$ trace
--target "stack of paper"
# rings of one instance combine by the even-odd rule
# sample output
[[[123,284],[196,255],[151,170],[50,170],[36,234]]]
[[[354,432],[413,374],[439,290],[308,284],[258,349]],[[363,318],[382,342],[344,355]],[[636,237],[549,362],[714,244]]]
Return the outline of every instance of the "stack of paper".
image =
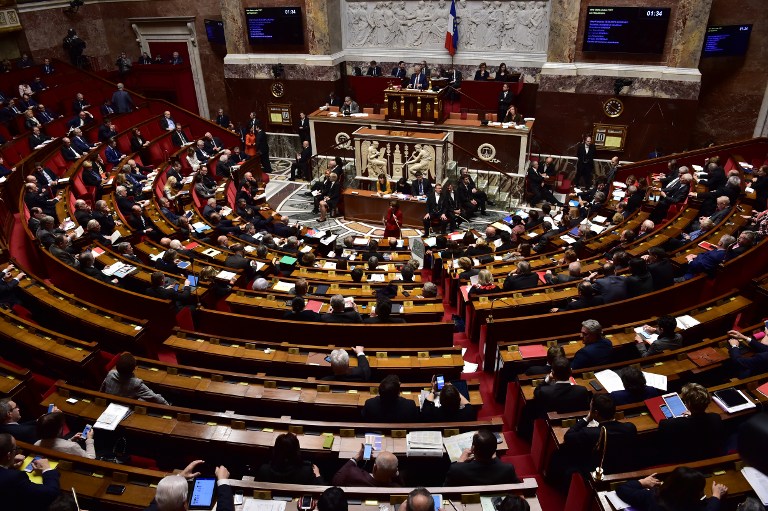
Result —
[[[286,501],[282,500],[264,500],[248,498],[249,499],[244,499],[243,511],[285,511],[286,505]]]
[[[286,282],[279,281],[273,286],[273,290],[283,292],[289,292],[294,286],[293,284]]]
[[[618,497],[616,491],[612,491],[610,492],[606,492],[605,495],[608,500],[615,510],[620,511],[627,509],[632,509],[629,504],[628,504]]]
[[[477,431],[469,431],[461,434],[443,438],[443,444],[451,462],[457,462],[464,449],[468,449],[471,448],[474,435]]]
[[[236,273],[222,270],[216,275],[216,279],[217,278],[229,281],[237,276]]]
[[[745,478],[757,495],[759,499],[764,505],[768,505],[768,476],[767,476],[756,469],[752,467],[744,467],[741,471]]]
[[[684,330],[701,323],[690,315],[684,315],[676,318],[677,328]]]
[[[432,456],[441,457],[443,454],[443,439],[440,431],[411,431],[406,436],[407,456]]]
[[[119,423],[132,411],[128,407],[114,403],[110,403],[103,413],[102,413],[94,424],[94,428],[114,431]]]
[[[625,390],[621,377],[615,372],[609,369],[594,373],[595,377],[605,389],[608,393],[616,391]],[[667,377],[663,375],[659,375],[654,373],[650,373],[643,371],[647,385],[665,391],[667,390]]]
[[[643,326],[639,326],[634,329],[634,332],[640,335],[643,339],[647,343],[651,344],[658,339],[658,334],[650,334],[646,332]]]

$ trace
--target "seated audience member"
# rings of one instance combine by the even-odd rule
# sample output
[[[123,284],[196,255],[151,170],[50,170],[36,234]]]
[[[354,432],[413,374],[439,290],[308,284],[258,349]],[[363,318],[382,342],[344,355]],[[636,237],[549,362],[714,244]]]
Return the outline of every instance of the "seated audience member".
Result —
[[[134,373],[137,364],[135,358],[131,353],[123,352],[118,357],[114,368],[109,371],[101,385],[100,392],[119,396],[132,399],[136,399],[166,405],[170,404],[160,395],[154,392],[147,387],[141,379],[136,377]]]
[[[547,347],[546,362],[546,366],[530,366],[525,372],[526,375],[545,375],[545,381],[549,381],[554,361],[557,357],[566,357],[563,347],[557,344]]]
[[[7,267],[0,272],[0,307],[3,306],[11,307],[17,304],[21,304],[23,299],[21,295],[19,295],[19,282],[24,279],[26,274],[18,270],[15,276],[11,273],[17,269],[10,263]]]
[[[444,386],[439,392],[439,408],[435,402],[437,394],[437,383],[433,377],[432,388],[423,403],[421,410],[421,421],[433,423],[459,422],[472,421],[476,420],[477,415],[476,411],[469,402],[465,396],[463,396],[455,386],[449,382],[445,382]]]
[[[479,274],[480,270],[479,268],[473,268],[473,264],[472,260],[468,257],[461,257],[458,261],[459,270],[458,279],[461,281],[467,281],[472,277]]]
[[[503,291],[511,291],[527,289],[537,287],[539,282],[538,274],[531,271],[531,267],[529,261],[520,261],[517,266],[516,270],[508,275],[505,279],[503,286]]]
[[[581,418],[566,432],[562,446],[553,457],[548,472],[553,479],[566,484],[569,482],[572,474],[577,472],[586,475],[600,465],[607,474],[628,470],[636,463],[635,450],[637,439],[637,428],[632,422],[619,422],[615,420],[616,405],[608,394],[596,394],[592,399],[589,413],[586,418]],[[602,440],[602,445],[597,445]],[[608,448],[604,449],[606,443]]]
[[[322,315],[322,321],[329,323],[362,323],[362,318],[357,310],[357,306],[354,302],[350,302],[352,306],[348,306],[347,301],[342,295],[338,294],[332,296],[330,302],[331,312]]]
[[[617,406],[627,404],[640,402],[660,395],[660,390],[646,384],[646,380],[642,371],[638,365],[632,365],[622,369],[619,374],[625,390],[612,391],[610,394]]]
[[[537,418],[544,418],[548,412],[554,412],[565,413],[586,410],[590,407],[591,392],[584,386],[571,384],[570,380],[572,375],[571,364],[567,358],[558,356],[552,362],[551,372],[546,379],[544,384],[540,385],[534,389],[534,400]]]
[[[381,423],[403,423],[414,422],[418,420],[418,409],[416,403],[411,399],[404,398],[400,396],[400,379],[395,375],[388,375],[383,379],[379,385],[379,392],[377,396],[368,399],[365,403],[362,412],[364,422]]]
[[[733,236],[725,234],[721,237],[717,245],[716,249],[700,254],[690,254],[686,255],[687,264],[684,267],[685,274],[681,277],[675,279],[676,282],[688,280],[702,273],[712,276],[719,265],[723,263],[728,250],[735,244],[736,240]]]
[[[55,468],[51,468],[47,459],[42,457],[36,458],[31,462],[34,473],[42,476],[42,484],[35,484],[30,480],[28,475],[22,468],[25,457],[17,447],[16,440],[11,434],[3,433],[0,437],[0,486],[0,499],[2,499],[2,508],[9,510],[45,510],[56,499],[60,492],[60,486],[59,482],[60,474]]]
[[[599,306],[604,304],[604,301],[602,297],[597,295],[591,283],[587,281],[583,281],[578,284],[577,288],[578,294],[577,298],[569,301],[564,308],[555,308],[551,309],[551,312],[567,311]]]
[[[652,247],[648,250],[648,254],[642,257],[648,264],[647,268],[652,278],[654,291],[668,287],[674,284],[674,267],[668,259],[665,251],[659,247]]]
[[[27,443],[33,443],[37,441],[36,420],[21,422],[21,417],[20,408],[16,402],[10,398],[0,399],[0,433],[13,435],[14,438]]]
[[[735,330],[729,331],[728,350],[737,377],[742,378],[746,378],[768,372],[768,327],[766,325],[762,338],[758,341],[759,333],[749,337]],[[745,342],[749,348],[740,346],[740,342]],[[751,352],[751,356],[745,356]]]
[[[639,296],[653,291],[653,280],[651,275],[648,270],[646,261],[641,258],[634,258],[629,261],[630,276],[626,277],[627,292],[629,298]]]
[[[706,410],[712,400],[706,388],[696,383],[689,383],[684,385],[680,393],[681,399],[689,411],[690,415],[661,420],[658,430],[660,461],[680,464],[693,461],[725,455],[725,434],[719,413],[707,413]]]
[[[470,288],[468,295],[470,296],[494,294],[499,292],[502,290],[494,283],[492,273],[488,270],[484,269],[479,271],[478,276],[478,282]]]
[[[317,500],[317,511],[348,511],[348,504],[346,496],[343,490],[339,487],[333,486],[325,489]]]
[[[146,511],[182,511],[187,509],[189,501],[188,494],[191,480],[200,475],[200,472],[195,472],[197,466],[203,463],[203,460],[196,460],[189,464],[184,470],[177,474],[164,477],[157,485],[155,497]],[[234,496],[229,482],[230,474],[224,465],[215,467],[214,473],[216,480],[216,510],[221,511],[235,511]]]
[[[431,282],[424,282],[421,295],[417,298],[435,298],[438,294],[438,290],[437,285]]]
[[[584,347],[578,350],[574,355],[571,366],[573,370],[607,364],[610,363],[612,354],[612,342],[602,335],[602,327],[598,321],[589,319],[583,322],[580,331]]]
[[[73,455],[94,459],[96,458],[96,453],[94,445],[94,429],[90,428],[86,437],[83,437],[82,432],[78,432],[68,440],[63,437],[65,425],[65,416],[63,412],[59,411],[55,411],[44,415],[37,420],[37,435],[39,438],[35,445]],[[85,443],[85,450],[77,443],[83,439]]]
[[[728,250],[724,260],[726,262],[742,254],[754,246],[757,241],[757,232],[745,230],[741,232],[737,240],[737,243]]]
[[[575,261],[568,264],[568,273],[563,272],[553,275],[553,271],[549,270],[545,273],[545,280],[548,285],[557,284],[580,280],[582,278],[581,273],[581,265],[579,261]]]
[[[459,460],[450,466],[443,486],[468,486],[481,485],[512,484],[520,482],[517,476],[513,465],[503,462],[495,456],[497,448],[496,436],[489,429],[481,429],[473,436],[472,447],[464,450]]]
[[[325,484],[316,465],[302,459],[299,441],[295,434],[289,432],[278,435],[273,448],[271,462],[260,465],[255,480],[283,484],[302,484],[306,485],[317,484]]]
[[[375,311],[372,311],[370,317],[365,319],[363,323],[371,324],[398,323],[396,324],[406,323],[405,319],[401,317],[392,317],[392,307],[393,305],[391,301],[387,299],[382,299],[376,304]]]
[[[291,299],[291,310],[287,312],[283,315],[283,319],[295,321],[300,321],[321,322],[322,318],[320,314],[314,311],[304,309],[306,308],[305,298],[298,296]]]
[[[682,466],[674,469],[666,478],[663,483],[657,479],[654,474],[639,480],[627,482],[619,486],[616,491],[621,499],[639,511],[720,511],[720,501],[728,490],[725,485],[712,481],[712,497],[706,497],[704,492],[706,484],[705,476],[699,472],[690,468]]]
[[[353,349],[356,355],[357,363],[357,367],[351,367],[349,363],[349,356],[346,350],[342,349],[336,349],[331,352],[330,359],[332,374],[322,377],[321,380],[334,381],[361,382],[370,381],[371,371],[363,346],[355,346]]]
[[[338,471],[333,478],[331,484],[348,487],[398,487],[402,486],[399,475],[398,468],[398,460],[396,456],[390,452],[384,451],[379,452],[376,457],[374,462],[372,472],[369,472],[360,466],[364,464],[363,457],[364,451],[364,447],[361,443],[361,447],[356,456],[348,460]]]
[[[623,300],[627,298],[627,292],[626,279],[622,277],[615,275],[615,265],[611,262],[607,262],[602,267],[602,277],[598,278],[596,273],[591,274],[586,278],[593,283],[593,288],[598,295],[607,303]]]
[[[518,495],[508,494],[500,503],[497,508],[498,511],[530,511],[530,506],[524,497]]]
[[[660,317],[657,321],[657,326],[653,327],[648,325],[643,326],[644,331],[649,335],[658,334],[657,339],[650,343],[642,334],[636,334],[637,348],[642,357],[655,355],[667,350],[675,350],[682,347],[682,334],[675,333],[676,325],[676,321],[674,317],[666,315]]]

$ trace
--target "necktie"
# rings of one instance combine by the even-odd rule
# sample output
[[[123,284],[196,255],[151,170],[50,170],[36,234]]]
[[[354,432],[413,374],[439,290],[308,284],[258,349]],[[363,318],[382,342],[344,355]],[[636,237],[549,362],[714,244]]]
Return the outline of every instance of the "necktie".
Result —
[[[180,136],[180,141],[181,139],[182,144],[186,144],[187,141],[186,140],[184,134],[183,136],[183,132],[179,132]]]

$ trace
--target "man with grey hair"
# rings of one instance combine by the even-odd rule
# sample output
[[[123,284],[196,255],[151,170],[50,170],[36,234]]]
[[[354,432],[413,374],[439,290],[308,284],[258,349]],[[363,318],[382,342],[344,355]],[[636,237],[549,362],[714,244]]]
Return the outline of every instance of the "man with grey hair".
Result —
[[[551,270],[547,270],[545,277],[546,284],[556,284],[565,283],[582,279],[581,272],[581,265],[579,261],[576,261],[569,264],[568,268],[568,272],[562,272],[554,276]]]
[[[662,188],[655,189],[659,196],[659,202],[651,213],[649,217],[655,224],[660,224],[665,218],[669,209],[672,205],[682,203],[689,195],[691,188],[691,184],[693,177],[689,172],[681,176],[678,183]]]
[[[188,481],[200,475],[200,472],[195,472],[196,467],[205,462],[202,460],[195,460],[177,475],[169,475],[160,480],[157,486],[155,498],[145,511],[186,511],[188,507]],[[216,509],[220,511],[234,511],[234,498],[232,489],[229,483],[230,472],[224,465],[215,468],[216,486]]]
[[[573,358],[571,366],[573,370],[607,364],[611,362],[612,348],[612,342],[603,336],[601,324],[597,320],[588,319],[583,322],[581,328],[581,335],[584,346],[576,352]]]
[[[356,355],[357,361],[357,367],[350,367],[349,360],[349,356],[346,350],[342,349],[336,349],[332,351],[329,358],[333,374],[322,377],[322,380],[335,381],[345,381],[364,382],[369,381],[371,375],[371,371],[363,346],[355,346],[353,349]]]
[[[36,432],[36,419],[28,421],[21,422],[21,409],[13,399],[5,398],[0,401],[0,433],[5,433],[10,434],[18,440],[33,444],[39,439]]]
[[[111,102],[117,113],[127,113],[131,111],[135,108],[134,102],[128,92],[124,90],[124,83],[117,83],[117,90],[112,94]]]
[[[364,447],[362,444],[356,456],[348,460],[338,471],[334,476],[331,484],[338,486],[359,487],[398,487],[402,486],[399,476],[398,469],[398,460],[396,456],[390,452],[386,451],[379,452],[375,459],[372,471],[370,473],[359,465],[365,464],[363,459]]]
[[[106,201],[102,200],[98,200],[94,205],[94,210],[91,216],[99,222],[104,233],[113,233],[116,227],[116,223],[113,212],[109,209]]]
[[[531,267],[529,262],[523,260],[523,261],[518,262],[517,267],[514,272],[510,273],[506,278],[503,285],[503,291],[512,291],[532,288],[538,286],[539,279],[538,274],[532,272]]]
[[[262,278],[256,278],[252,286],[253,291],[262,291],[267,289],[268,287],[268,282],[266,279]]]
[[[130,213],[134,205],[136,204],[134,200],[128,197],[128,191],[126,187],[122,185],[118,185],[115,189],[115,193],[117,197],[117,204],[118,208],[123,215],[126,216]]]
[[[422,289],[422,293],[420,298],[433,298],[437,297],[438,290],[437,285],[431,282],[425,282]]]
[[[427,488],[420,487],[411,491],[408,495],[407,499],[402,502],[398,511],[431,511],[435,509],[434,504],[435,506],[434,498]]]
[[[362,323],[362,319],[359,313],[358,313],[356,304],[350,299],[348,304],[344,297],[340,294],[332,295],[330,302],[332,312],[321,315],[324,322],[333,323]]]
[[[690,254],[686,255],[687,264],[685,267],[685,274],[681,277],[675,279],[676,282],[681,282],[692,278],[699,274],[703,273],[712,276],[717,268],[723,263],[729,249],[736,243],[736,239],[730,235],[723,235],[718,242],[716,249],[700,254]]]

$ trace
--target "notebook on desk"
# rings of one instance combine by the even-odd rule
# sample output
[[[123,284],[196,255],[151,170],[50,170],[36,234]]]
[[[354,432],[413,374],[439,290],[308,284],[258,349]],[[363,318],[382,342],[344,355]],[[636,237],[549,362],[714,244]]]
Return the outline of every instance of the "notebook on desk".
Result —
[[[687,353],[687,357],[699,367],[704,367],[721,362],[729,358],[728,356],[719,352],[710,346],[702,349],[692,351]]]

